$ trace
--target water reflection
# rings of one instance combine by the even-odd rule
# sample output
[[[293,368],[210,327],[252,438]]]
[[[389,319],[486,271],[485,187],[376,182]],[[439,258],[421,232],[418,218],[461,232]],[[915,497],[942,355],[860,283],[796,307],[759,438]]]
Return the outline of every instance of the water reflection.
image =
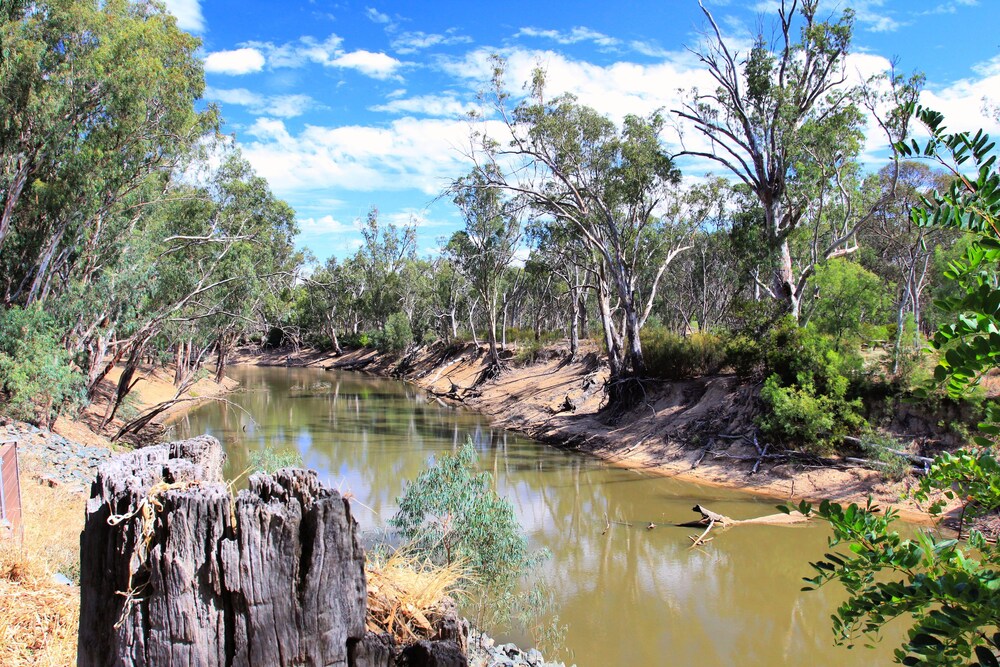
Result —
[[[610,665],[863,665],[889,661],[895,634],[876,652],[833,647],[828,618],[840,600],[833,589],[802,595],[801,578],[809,573],[807,562],[821,557],[827,540],[823,526],[776,527],[742,526],[726,532],[701,549],[690,550],[689,529],[645,526],[691,520],[696,502],[738,519],[772,513],[774,503],[731,491],[700,486],[607,466],[591,458],[569,454],[491,427],[478,415],[444,405],[410,385],[345,373],[330,373],[316,370],[239,368],[233,373],[244,389],[230,398],[254,417],[220,404],[206,404],[178,423],[178,436],[212,433],[226,444],[230,475],[245,469],[251,451],[265,447],[292,448],[329,483],[354,494],[356,518],[364,529],[378,529],[392,516],[406,480],[414,478],[434,455],[455,450],[471,435],[484,468],[494,473],[500,493],[512,502],[533,546],[547,548],[554,556],[543,564],[540,574],[556,594],[559,618],[569,626],[566,642],[573,654],[564,656],[583,667]]]

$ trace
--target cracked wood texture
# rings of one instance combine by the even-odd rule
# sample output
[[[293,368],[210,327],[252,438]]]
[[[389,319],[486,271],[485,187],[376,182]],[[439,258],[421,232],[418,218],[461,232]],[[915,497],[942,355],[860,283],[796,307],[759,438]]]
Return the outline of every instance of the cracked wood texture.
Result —
[[[144,448],[101,464],[88,504],[85,528],[81,536],[81,606],[78,665],[145,665],[328,666],[349,664],[349,648],[360,644],[365,635],[366,590],[363,553],[348,503],[336,491],[321,484],[312,471],[285,469],[271,475],[251,475],[248,489],[233,497],[220,477],[224,457],[219,442],[206,435],[192,440]],[[145,502],[147,509],[112,526],[107,519],[133,514]],[[350,659],[352,667],[365,667],[367,659]],[[121,593],[132,590],[131,600]]]

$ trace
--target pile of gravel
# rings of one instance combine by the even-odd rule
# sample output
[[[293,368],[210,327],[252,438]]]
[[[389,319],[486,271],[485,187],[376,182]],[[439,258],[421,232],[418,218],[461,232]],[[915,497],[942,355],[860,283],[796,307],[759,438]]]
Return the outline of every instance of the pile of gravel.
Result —
[[[105,447],[85,445],[71,441],[60,435],[22,422],[12,422],[5,425],[0,425],[0,440],[16,440],[22,465],[30,465],[38,475],[41,482],[54,486],[64,487],[72,491],[88,492],[95,477],[97,467],[114,453]]]
[[[468,640],[468,655],[470,667],[567,667],[561,662],[546,662],[541,652],[534,648],[524,651],[512,643],[498,644],[489,636],[472,628]]]

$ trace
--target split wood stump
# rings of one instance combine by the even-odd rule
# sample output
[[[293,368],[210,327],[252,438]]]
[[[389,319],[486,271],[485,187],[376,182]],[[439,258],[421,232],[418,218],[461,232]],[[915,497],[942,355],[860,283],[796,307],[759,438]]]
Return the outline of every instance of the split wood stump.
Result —
[[[218,440],[204,436],[190,440],[140,449],[101,464],[93,487],[81,540],[81,608],[78,664],[82,666],[126,665],[357,666],[373,664],[356,652],[365,636],[366,590],[363,553],[348,503],[336,491],[321,484],[313,471],[284,469],[272,475],[251,475],[248,489],[234,496],[220,478],[224,456]]]

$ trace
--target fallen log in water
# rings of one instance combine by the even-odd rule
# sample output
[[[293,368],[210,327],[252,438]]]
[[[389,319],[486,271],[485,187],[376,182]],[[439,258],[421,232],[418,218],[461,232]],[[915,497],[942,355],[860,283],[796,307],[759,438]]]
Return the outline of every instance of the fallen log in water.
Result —
[[[749,519],[737,520],[710,510],[700,505],[695,505],[692,510],[702,515],[700,519],[674,525],[678,527],[706,528],[699,536],[688,536],[692,541],[692,548],[703,545],[714,538],[705,538],[714,527],[729,528],[734,526],[751,524],[760,525],[773,525],[777,526],[798,524],[810,521],[809,517],[793,510],[789,514],[777,513]]]

